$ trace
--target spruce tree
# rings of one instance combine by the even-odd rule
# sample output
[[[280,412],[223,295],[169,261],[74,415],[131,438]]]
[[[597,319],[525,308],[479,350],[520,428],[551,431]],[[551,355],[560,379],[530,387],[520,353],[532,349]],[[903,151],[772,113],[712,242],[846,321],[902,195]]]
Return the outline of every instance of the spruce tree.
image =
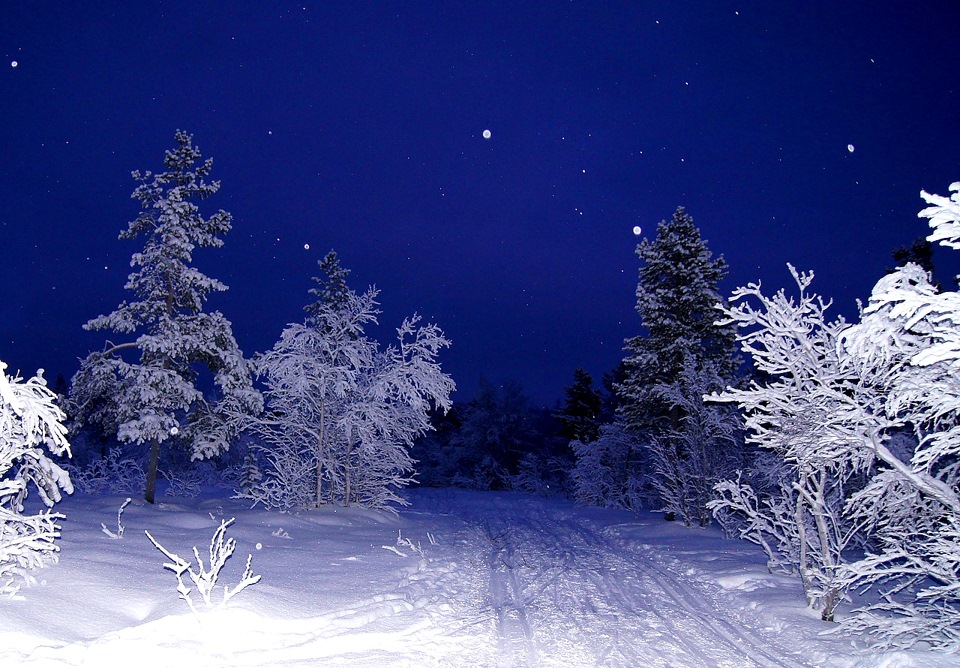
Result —
[[[128,339],[119,343],[108,341],[103,350],[89,354],[72,381],[71,401],[78,424],[93,422],[114,432],[121,442],[150,445],[145,500],[153,503],[161,444],[171,440],[186,445],[195,459],[212,457],[227,449],[236,432],[228,415],[260,412],[263,400],[253,387],[249,367],[233,336],[231,324],[219,311],[202,311],[209,294],[226,290],[226,285],[191,266],[196,247],[221,247],[223,235],[231,229],[231,214],[221,210],[205,219],[196,204],[219,191],[220,181],[207,181],[212,168],[212,159],[200,162],[201,154],[188,133],[176,131],[176,148],[166,151],[163,173],[133,171],[133,178],[140,182],[132,194],[143,210],[120,235],[120,239],[144,239],[143,251],[133,254],[130,264],[134,268],[125,286],[136,298],[122,302],[114,312],[90,320],[83,328],[90,330],[110,330]],[[197,371],[204,367],[212,373],[219,400],[210,402],[196,386]]]
[[[627,431],[641,442],[650,460],[650,478],[669,520],[676,514],[686,523],[704,523],[710,518],[704,507],[710,496],[713,483],[727,473],[724,469],[738,460],[728,455],[736,440],[732,435],[737,416],[714,405],[704,405],[702,395],[731,384],[740,359],[736,355],[736,331],[731,325],[719,326],[716,306],[722,301],[717,286],[728,270],[722,257],[714,258],[689,214],[681,206],[669,221],[661,221],[655,241],[645,239],[635,251],[643,263],[639,271],[636,306],[643,333],[626,341],[625,377],[619,388],[622,415]]]
[[[574,383],[565,390],[566,397],[563,409],[557,416],[562,424],[561,434],[569,441],[578,440],[584,443],[596,440],[599,436],[599,419],[602,407],[602,401],[600,393],[593,387],[592,376],[582,368],[577,368],[574,373]]]
[[[643,333],[626,341],[625,377],[618,389],[622,403],[620,408],[630,431],[640,432],[667,421],[674,428],[679,417],[658,395],[654,388],[659,384],[675,382],[687,365],[697,369],[709,368],[723,380],[732,379],[739,363],[736,351],[736,331],[730,326],[716,326],[719,313],[715,307],[722,302],[717,286],[728,271],[723,257],[713,257],[692,218],[683,207],[679,207],[670,221],[660,221],[655,241],[644,239],[635,251],[643,264],[639,271],[636,308]]]

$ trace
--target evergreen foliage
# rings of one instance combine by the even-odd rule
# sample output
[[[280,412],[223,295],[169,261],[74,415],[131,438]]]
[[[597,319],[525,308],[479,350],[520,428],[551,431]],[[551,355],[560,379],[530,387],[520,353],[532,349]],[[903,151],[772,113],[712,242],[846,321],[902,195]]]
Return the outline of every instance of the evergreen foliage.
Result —
[[[518,472],[520,463],[524,456],[533,450],[533,444],[538,436],[529,399],[520,383],[512,381],[496,385],[481,378],[479,392],[461,411],[461,429],[451,440],[458,457],[461,476],[454,484],[482,489],[511,489],[509,477]]]
[[[718,284],[727,272],[723,257],[714,258],[689,214],[680,206],[669,221],[661,221],[654,241],[644,239],[635,251],[643,263],[639,271],[636,308],[643,333],[628,340],[623,382],[619,386],[623,427],[645,447],[651,467],[647,474],[668,519],[677,517],[687,524],[703,524],[710,519],[705,507],[713,484],[729,473],[739,458],[731,450],[738,448],[735,413],[704,405],[702,394],[731,383],[740,361],[736,354],[736,331],[729,325],[717,325]]]
[[[557,416],[562,425],[561,435],[568,440],[578,440],[582,442],[589,442],[597,439],[599,435],[599,423],[602,406],[601,394],[593,387],[592,376],[581,368],[577,368],[574,373],[574,383],[565,390],[565,403],[563,408]]]
[[[186,132],[175,133],[176,148],[166,151],[163,173],[133,171],[133,178],[140,182],[131,196],[140,203],[142,211],[119,236],[123,240],[143,240],[143,250],[133,254],[130,264],[134,269],[124,287],[135,295],[133,301],[123,301],[114,312],[94,318],[83,327],[89,330],[110,330],[129,339],[121,344],[108,341],[103,350],[89,354],[72,380],[71,412],[78,425],[94,423],[126,443],[150,443],[145,499],[153,503],[161,444],[171,440],[187,445],[194,459],[213,457],[227,449],[237,432],[227,414],[260,412],[263,400],[253,387],[249,367],[234,338],[230,322],[218,311],[202,311],[209,294],[226,290],[227,286],[192,267],[194,249],[223,246],[222,236],[231,229],[231,215],[222,210],[204,218],[195,202],[204,200],[219,191],[220,181],[207,181],[212,169],[212,158],[200,163],[201,155]],[[198,367],[209,369],[220,397],[210,402],[196,386]]]
[[[728,271],[723,257],[714,258],[690,215],[680,206],[669,221],[660,221],[655,241],[644,239],[635,250],[642,263],[636,293],[636,308],[644,333],[627,340],[626,377],[619,388],[623,404],[620,409],[629,430],[639,433],[662,424],[665,419],[675,423],[679,417],[655,389],[659,384],[676,382],[685,367],[710,368],[722,379],[733,377],[739,363],[736,353],[736,332],[731,326],[716,326],[717,314],[716,307],[722,300],[717,286]]]

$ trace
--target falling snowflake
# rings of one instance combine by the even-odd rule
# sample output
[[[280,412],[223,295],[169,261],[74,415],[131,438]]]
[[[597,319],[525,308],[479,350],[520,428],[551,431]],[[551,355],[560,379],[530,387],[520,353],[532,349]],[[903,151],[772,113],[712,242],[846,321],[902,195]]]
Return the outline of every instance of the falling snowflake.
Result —
[[[492,135],[491,131],[489,129],[485,129],[482,133],[483,138],[486,139],[490,139]]]
[[[639,226],[634,226],[632,232],[633,230],[633,234],[637,236],[641,235],[643,229]]]
[[[855,149],[854,145],[852,144],[848,144],[847,147],[848,152],[853,153]]]
[[[308,250],[310,249],[310,245],[308,243],[304,244],[304,250]]]
[[[18,61],[14,60],[11,63],[11,67],[14,68],[15,68],[19,65]]]

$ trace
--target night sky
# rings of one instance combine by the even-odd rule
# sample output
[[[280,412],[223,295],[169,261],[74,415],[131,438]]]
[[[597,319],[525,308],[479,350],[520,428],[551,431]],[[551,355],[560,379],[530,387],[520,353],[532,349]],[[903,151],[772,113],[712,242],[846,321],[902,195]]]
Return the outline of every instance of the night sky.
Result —
[[[634,225],[648,235],[681,204],[689,210],[714,254],[723,254],[731,267],[722,292],[759,278],[772,290],[789,283],[785,262],[816,271],[815,290],[835,298],[836,312],[850,316],[891,262],[891,250],[925,234],[919,189],[943,194],[960,175],[960,2],[770,2],[214,3],[191,2],[0,2],[0,358],[15,372],[72,375],[87,352],[101,347],[109,332],[84,333],[82,324],[133,295],[123,290],[130,256],[143,245],[116,237],[138,213],[131,170],[158,170],[178,128],[191,132],[223,188],[200,208],[207,216],[221,207],[235,216],[223,249],[197,251],[194,264],[231,288],[207,302],[233,322],[236,337],[247,355],[270,348],[288,322],[302,321],[318,259],[335,248],[358,290],[375,283],[382,291],[381,341],[414,310],[437,322],[454,342],[440,360],[459,385],[456,400],[470,399],[481,375],[493,382],[518,380],[538,404],[553,405],[580,365],[598,377],[622,358],[623,339],[639,332],[634,296],[638,266]],[[939,279],[949,283],[960,261],[938,250]]]

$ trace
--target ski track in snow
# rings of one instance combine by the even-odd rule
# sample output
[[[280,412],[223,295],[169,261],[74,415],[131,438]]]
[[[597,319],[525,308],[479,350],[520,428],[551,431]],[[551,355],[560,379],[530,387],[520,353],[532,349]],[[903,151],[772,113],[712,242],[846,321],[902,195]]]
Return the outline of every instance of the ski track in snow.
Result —
[[[503,506],[475,518],[476,535],[486,542],[489,591],[487,602],[493,613],[499,666],[603,666],[778,667],[797,668],[808,665],[777,644],[776,638],[765,636],[724,618],[727,613],[716,607],[708,596],[662,565],[649,552],[625,549],[572,515],[554,514],[544,508],[526,511]]]

